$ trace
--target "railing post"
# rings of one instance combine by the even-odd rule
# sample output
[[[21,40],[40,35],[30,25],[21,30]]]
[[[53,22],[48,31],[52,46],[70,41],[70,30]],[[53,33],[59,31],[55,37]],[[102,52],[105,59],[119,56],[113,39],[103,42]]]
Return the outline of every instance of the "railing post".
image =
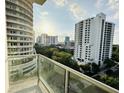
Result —
[[[68,88],[69,84],[69,80],[68,82],[69,77],[69,73],[67,69],[66,68],[65,77],[65,93],[68,93],[68,89],[69,87]]]
[[[39,83],[39,65],[40,59],[39,61],[39,56],[38,53],[36,59],[37,57],[37,64],[36,62],[37,66],[37,78],[38,76],[37,86]]]

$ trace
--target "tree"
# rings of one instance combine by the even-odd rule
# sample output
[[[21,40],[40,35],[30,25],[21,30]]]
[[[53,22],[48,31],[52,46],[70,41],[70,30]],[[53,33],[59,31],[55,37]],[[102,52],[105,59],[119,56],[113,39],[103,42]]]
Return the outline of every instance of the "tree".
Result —
[[[106,59],[104,62],[104,63],[106,66],[106,68],[110,68],[116,64],[115,62],[114,64],[114,61],[110,59]]]
[[[92,76],[91,69],[91,63],[87,63],[89,64],[81,65],[80,67],[83,71],[83,73],[87,75]]]
[[[108,70],[105,72],[108,76],[112,76],[113,72],[110,68],[109,70]]]
[[[95,74],[99,72],[100,71],[99,66],[95,63],[90,64],[92,65],[92,72]]]
[[[119,77],[119,70],[116,70],[114,71],[110,69],[106,71],[106,74],[109,76],[117,78]]]
[[[112,52],[112,60],[116,60],[114,61],[119,62],[119,45],[113,45]]]
[[[53,45],[49,46],[41,46],[37,44],[35,44],[34,48],[36,49],[36,53],[39,54],[41,54],[50,58],[65,65],[74,69],[78,71],[80,71],[79,68],[78,63],[77,65],[77,61],[76,63],[75,61],[71,59],[72,55],[72,50],[62,49],[57,48],[54,46]]]
[[[46,49],[47,53],[46,51],[46,56],[50,58],[52,58],[52,57],[55,51],[56,52],[60,51],[56,48],[50,48]]]
[[[54,52],[54,56],[53,54],[52,59],[57,61],[63,64],[67,65],[67,64],[70,60],[72,56],[71,54],[64,52]]]
[[[70,60],[67,66],[68,66],[78,71],[80,71],[80,67],[77,63],[77,62],[71,59]]]
[[[119,89],[119,78],[116,78],[108,76],[103,76],[102,78],[101,76],[101,81],[108,85],[117,89]]]
[[[91,76],[99,72],[99,70],[100,70],[98,65],[95,63],[87,63],[89,64],[81,65],[80,67],[83,71],[83,73],[89,76]]]

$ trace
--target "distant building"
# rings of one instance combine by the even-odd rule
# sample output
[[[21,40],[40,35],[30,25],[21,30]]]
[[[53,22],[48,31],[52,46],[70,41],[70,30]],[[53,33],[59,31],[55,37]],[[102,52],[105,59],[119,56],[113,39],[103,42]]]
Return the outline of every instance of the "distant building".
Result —
[[[71,46],[68,48],[74,50],[75,44],[76,43],[72,40],[71,39],[70,44],[69,46]]]
[[[37,43],[44,46],[53,45],[57,45],[58,43],[58,36],[49,36],[46,34],[41,34],[41,35],[37,37]]]
[[[68,47],[70,43],[70,37],[68,36],[66,36],[65,39],[64,43],[65,41],[65,47]]]
[[[106,22],[106,15],[102,13],[98,14],[95,16],[97,17],[89,18],[80,22],[75,25],[75,47],[74,56],[76,60],[77,60],[79,64],[83,64],[95,62],[95,63],[100,65],[101,64],[102,64],[105,59],[110,58],[111,58],[112,53],[112,49],[113,37],[115,24],[108,22]]]
[[[38,44],[46,46],[48,42],[47,37],[48,39],[48,35],[46,34],[41,34],[41,35],[37,37],[37,42]]]
[[[48,45],[57,45],[58,43],[58,36],[48,36]]]

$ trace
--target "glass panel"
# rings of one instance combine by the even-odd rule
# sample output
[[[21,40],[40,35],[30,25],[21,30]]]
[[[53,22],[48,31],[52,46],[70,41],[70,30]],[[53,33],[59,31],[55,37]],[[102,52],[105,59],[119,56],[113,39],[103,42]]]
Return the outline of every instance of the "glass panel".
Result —
[[[69,78],[69,93],[109,93],[105,91],[100,88],[99,88],[93,84],[89,82],[82,78],[81,78],[78,76],[72,73],[70,73]]]
[[[50,89],[49,90],[54,92],[55,93],[64,93],[64,80],[65,70],[60,67],[56,65],[52,62],[50,62],[52,61],[46,58],[40,57],[39,68],[39,75],[42,82],[47,84],[46,87]]]

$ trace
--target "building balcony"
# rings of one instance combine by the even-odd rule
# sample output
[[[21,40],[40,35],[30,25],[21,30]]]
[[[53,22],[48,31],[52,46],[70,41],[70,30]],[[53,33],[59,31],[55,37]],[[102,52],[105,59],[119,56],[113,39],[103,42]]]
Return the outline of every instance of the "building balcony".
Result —
[[[23,40],[19,39],[15,40],[11,39],[8,39],[7,42],[19,42],[24,43],[22,42],[26,43],[24,42],[31,43],[33,42],[33,40]]]
[[[21,21],[16,19],[16,20],[11,19],[7,19],[6,22],[14,24],[22,25],[27,27],[31,29],[32,29],[32,24],[27,24],[25,21],[25,23]]]
[[[24,37],[28,37],[33,39],[34,36],[32,35],[27,35],[16,33],[7,33],[8,36],[13,36]]]
[[[17,45],[13,46],[9,45],[8,48],[32,48],[34,46],[32,45],[26,45],[20,46],[22,45]]]
[[[34,17],[28,14],[30,13],[25,13],[25,12],[20,10],[17,8],[14,9],[12,8],[8,5],[7,4],[6,9],[9,11],[13,11],[25,16],[25,17],[30,18],[28,19],[32,21],[32,17]]]
[[[13,27],[7,26],[7,29],[12,30],[17,30],[21,31],[28,32],[32,34],[34,33],[32,30],[19,28],[20,27]]]
[[[29,70],[31,71],[24,72],[24,73],[20,75],[20,73],[14,74],[16,76],[9,76],[9,88],[8,93],[118,93],[118,90],[115,89],[94,79],[81,73],[70,68],[57,62],[42,55],[35,55],[36,57],[36,68],[32,69]],[[12,59],[14,58],[9,57],[8,60]]]
[[[32,8],[32,3],[31,5],[28,3],[24,1],[18,2],[19,1],[12,2],[14,1],[9,0],[5,0],[11,4],[15,5],[15,3],[18,7],[19,8],[17,9],[22,8],[27,11],[28,11],[28,13],[32,16],[33,16],[32,13],[33,13]],[[31,11],[28,10],[29,8],[30,10]],[[21,3],[23,2],[23,4]],[[17,8],[17,7],[16,6],[16,8]]]
[[[24,20],[30,23],[31,25],[32,23],[32,21],[28,19],[25,18],[25,17],[18,14],[14,14],[13,12],[7,12],[6,15],[9,16],[21,19],[22,20]]]
[[[24,53],[28,53],[32,52],[33,54],[34,50],[32,48],[31,50],[21,51],[13,51],[15,52],[12,51],[7,54],[19,54]]]

